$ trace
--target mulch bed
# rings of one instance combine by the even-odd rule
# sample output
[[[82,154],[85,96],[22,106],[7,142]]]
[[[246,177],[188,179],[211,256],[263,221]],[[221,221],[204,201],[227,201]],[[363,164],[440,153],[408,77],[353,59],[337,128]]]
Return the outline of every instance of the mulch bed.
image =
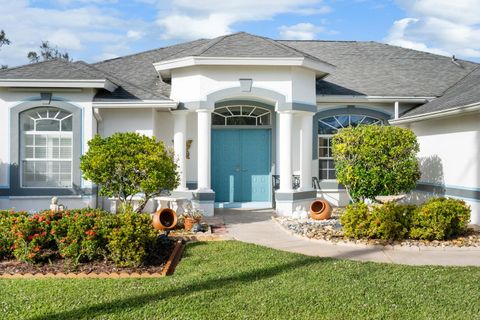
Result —
[[[398,240],[364,239],[352,239],[344,236],[341,224],[339,218],[343,210],[340,208],[334,208],[331,219],[323,220],[319,221],[311,219],[294,219],[286,217],[273,217],[273,220],[277,222],[281,226],[288,231],[294,234],[311,239],[325,240],[334,243],[351,243],[371,245],[395,246],[397,245],[407,247],[461,247],[480,248],[480,228],[468,228],[467,232],[465,235],[452,239],[440,241],[414,240],[410,239]]]
[[[8,278],[11,276],[40,276],[79,277],[134,277],[158,277],[172,274],[174,269],[180,258],[183,251],[184,244],[182,240],[170,240],[168,245],[161,246],[162,248],[155,256],[150,258],[146,263],[138,267],[116,267],[111,261],[94,261],[86,263],[80,263],[76,264],[72,261],[67,259],[56,259],[44,264],[32,264],[15,260],[6,260],[0,261],[0,277]]]

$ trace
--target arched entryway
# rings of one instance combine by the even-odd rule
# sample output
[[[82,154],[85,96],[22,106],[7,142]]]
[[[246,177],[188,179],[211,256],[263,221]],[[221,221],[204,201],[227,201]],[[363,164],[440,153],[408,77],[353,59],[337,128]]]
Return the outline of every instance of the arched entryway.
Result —
[[[230,204],[257,206],[264,206],[271,203],[272,140],[272,131],[274,120],[273,107],[263,103],[248,101],[231,101],[217,104],[212,116],[212,174],[211,178],[212,188],[215,192],[215,201],[221,205]]]

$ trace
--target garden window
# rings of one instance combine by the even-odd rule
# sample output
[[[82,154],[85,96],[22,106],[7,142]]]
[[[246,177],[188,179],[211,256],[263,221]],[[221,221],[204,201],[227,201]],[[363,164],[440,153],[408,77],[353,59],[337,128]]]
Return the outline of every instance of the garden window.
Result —
[[[332,153],[331,142],[332,144],[332,137],[337,133],[339,129],[349,127],[355,127],[362,124],[366,125],[371,124],[381,125],[384,122],[380,119],[363,115],[346,114],[331,116],[319,119],[318,128],[318,139],[319,171],[319,180],[336,180],[336,173]]]
[[[40,107],[25,111],[20,115],[21,135],[21,167],[22,187],[29,188],[29,187],[72,188],[72,162],[73,158],[72,131],[72,114],[62,109],[49,107]]]

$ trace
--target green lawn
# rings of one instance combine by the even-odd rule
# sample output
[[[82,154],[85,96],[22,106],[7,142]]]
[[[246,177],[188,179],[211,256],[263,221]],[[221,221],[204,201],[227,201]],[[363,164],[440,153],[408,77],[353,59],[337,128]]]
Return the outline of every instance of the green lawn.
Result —
[[[317,258],[282,252],[253,245],[231,241],[189,244],[174,276],[166,278],[138,280],[134,279],[122,280],[89,279],[79,280],[62,279],[54,280],[0,280],[0,319],[73,319],[77,318],[120,319],[352,319],[480,319],[480,268],[442,267],[414,267]]]

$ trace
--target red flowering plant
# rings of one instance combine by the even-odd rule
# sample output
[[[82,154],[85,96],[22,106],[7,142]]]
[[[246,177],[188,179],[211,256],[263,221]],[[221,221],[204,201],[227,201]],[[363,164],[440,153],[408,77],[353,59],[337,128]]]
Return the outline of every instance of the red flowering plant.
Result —
[[[14,256],[19,260],[36,263],[47,261],[57,255],[57,248],[55,240],[51,232],[51,224],[62,217],[63,214],[49,211],[44,211],[44,212],[32,215],[18,216],[20,217],[15,218],[11,228],[11,232],[14,238],[14,242],[12,247]]]
[[[106,235],[108,228],[108,222],[110,219],[110,215],[103,211],[89,208],[79,210],[65,211],[62,219],[55,222],[52,226],[51,233],[56,241],[60,255],[65,258],[73,259],[77,263],[91,261],[106,257],[106,246],[107,244]]]
[[[16,212],[12,209],[13,210],[0,210],[0,260],[2,259],[9,258],[13,256],[14,236],[11,230],[13,225],[17,222],[18,218],[21,217],[27,216],[27,212]]]

